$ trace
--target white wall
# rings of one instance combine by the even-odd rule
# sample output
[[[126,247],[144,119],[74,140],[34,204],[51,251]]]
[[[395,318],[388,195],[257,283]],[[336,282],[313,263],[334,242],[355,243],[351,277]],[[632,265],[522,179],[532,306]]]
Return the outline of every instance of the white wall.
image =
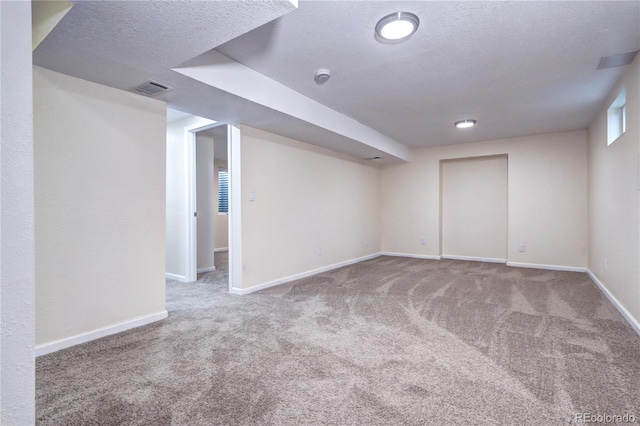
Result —
[[[360,162],[324,149],[269,133],[242,126],[241,146],[242,170],[242,210],[243,288],[251,287],[323,267],[380,252],[380,169],[370,163]],[[252,190],[255,194],[255,201],[248,201]],[[322,256],[318,255],[318,248],[322,248]]]
[[[210,135],[201,133],[196,135],[196,177],[197,215],[197,270],[210,270],[214,269],[214,261],[215,219],[217,215],[217,207],[215,203],[216,198],[214,182],[215,175],[214,158],[214,138]]]
[[[166,107],[163,102],[34,67],[34,134],[36,254],[36,343],[42,345],[134,320],[165,315],[165,147]]]
[[[640,56],[626,70],[622,78],[610,94],[600,113],[589,127],[589,268],[624,307],[635,317],[636,321],[640,321],[640,223],[639,192],[640,186],[638,165],[639,161],[640,129]],[[627,124],[625,133],[616,140],[611,146],[607,146],[607,109],[623,87],[626,87]],[[604,259],[608,260],[605,270]]]
[[[506,156],[491,156],[441,162],[442,237],[442,255],[488,259],[499,261],[507,258],[507,175],[508,165]]]
[[[0,6],[0,218],[0,383],[0,425],[29,425],[35,423],[34,306],[35,302],[33,174],[33,131],[31,35],[31,2],[13,2],[1,1]]]
[[[185,255],[186,233],[186,207],[187,203],[186,182],[186,168],[185,164],[186,158],[185,145],[183,139],[183,128],[175,122],[167,123],[166,150],[166,273],[184,277],[186,273]]]
[[[218,201],[219,197],[218,178],[218,172],[220,168],[228,170],[228,162],[224,160],[214,160],[215,168],[215,178],[214,182],[215,204],[215,215],[214,224],[215,228],[214,235],[214,245],[215,249],[223,249],[228,248],[229,244],[228,239],[228,214],[218,214]]]
[[[214,121],[195,116],[191,116],[168,123],[166,127],[166,248],[166,272],[169,277],[177,279],[186,279],[187,271],[186,247],[187,241],[187,222],[191,217],[187,217],[189,209],[187,204],[189,203],[187,182],[188,181],[187,154],[188,147],[186,129],[205,123],[213,124]]]
[[[484,142],[413,150],[411,163],[385,166],[382,173],[383,220],[382,251],[424,256],[440,256],[440,171],[439,164],[440,160],[491,155],[508,155],[508,261],[518,263],[585,268],[587,261],[587,131],[566,132]],[[518,244],[526,244],[528,250],[524,253],[518,252]],[[427,238],[427,245],[420,245],[420,237]]]

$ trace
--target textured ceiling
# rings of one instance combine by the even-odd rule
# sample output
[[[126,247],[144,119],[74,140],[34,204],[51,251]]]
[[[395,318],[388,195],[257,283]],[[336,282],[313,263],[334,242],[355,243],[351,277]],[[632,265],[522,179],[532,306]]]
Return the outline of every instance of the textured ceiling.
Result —
[[[34,63],[49,69],[115,87],[129,89],[151,78],[163,77],[172,68],[221,44],[285,14],[295,7],[287,0],[276,0],[268,2],[227,1],[77,1],[68,13],[34,52]]]
[[[369,134],[379,133],[412,148],[587,128],[624,68],[595,70],[600,57],[640,49],[640,1],[498,2],[493,1],[401,2],[361,1],[300,1],[297,11],[289,0],[241,1],[79,1],[34,52],[34,64],[59,72],[125,90],[152,78],[176,88],[158,97],[176,109],[229,124],[245,124],[333,149],[357,157],[383,156],[383,162],[403,160],[400,156],[373,147],[365,138],[343,135],[338,126],[318,125],[220,87],[215,82],[206,84],[174,70],[212,49],[370,128]],[[402,9],[419,15],[421,22],[418,32],[406,42],[392,45],[378,43],[372,34],[376,21],[383,16]],[[454,129],[453,121],[465,118],[477,118],[478,127],[464,131]],[[316,68],[329,68],[333,75],[325,85],[317,85],[313,79]]]
[[[296,11],[226,43],[215,50],[270,77],[411,147],[420,147],[586,128],[594,117],[608,92],[622,72],[622,68],[596,70],[600,57],[640,49],[640,2],[584,1],[554,2],[457,2],[301,1]],[[418,32],[408,41],[398,44],[381,44],[374,39],[374,26],[380,18],[393,11],[408,11],[417,14],[421,21]],[[464,131],[454,129],[453,122],[465,118],[478,119],[478,127]],[[332,78],[323,85],[316,84],[313,77],[317,68],[329,68]]]
[[[206,84],[174,71],[181,64],[199,56],[231,39],[258,27],[295,9],[295,0],[254,1],[250,0],[224,1],[188,1],[79,1],[34,51],[33,60],[35,65],[80,78],[124,90],[128,90],[150,79],[169,85],[175,89],[157,96],[173,108],[220,122],[231,124],[246,124],[325,147],[356,157],[384,156],[386,161],[401,161],[405,159],[369,146],[367,142],[343,135],[339,130],[318,126],[221,89],[212,84]],[[361,125],[366,132],[377,134],[374,130]],[[408,153],[407,147],[391,141],[398,146]]]

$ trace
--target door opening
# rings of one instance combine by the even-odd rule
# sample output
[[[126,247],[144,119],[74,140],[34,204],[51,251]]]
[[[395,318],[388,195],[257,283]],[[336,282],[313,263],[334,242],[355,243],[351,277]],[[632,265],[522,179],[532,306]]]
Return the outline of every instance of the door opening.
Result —
[[[216,267],[216,253],[220,253],[218,257],[221,261],[226,260],[228,269],[228,286],[231,293],[241,284],[241,239],[240,224],[241,218],[240,205],[240,131],[236,127],[220,123],[197,126],[187,129],[187,161],[188,213],[186,254],[187,268],[186,281],[192,282],[198,280],[198,274],[214,271]],[[199,190],[198,183],[199,179],[201,183]]]
[[[197,280],[198,268],[202,270],[215,267],[215,252],[221,252],[226,248],[228,260],[228,287],[230,292],[241,293],[242,274],[241,261],[241,237],[240,130],[233,126],[168,108],[167,112],[166,169],[166,275],[167,279],[185,282],[193,282]],[[209,145],[202,147],[211,161],[207,165],[209,186],[208,195],[214,194],[209,198],[206,208],[198,205],[198,200],[206,197],[198,197],[198,138],[211,141]],[[198,219],[203,214],[212,220],[209,224],[207,247],[199,249],[198,226]],[[223,175],[227,177],[226,204],[219,205],[219,187]],[[211,255],[207,263],[198,266],[198,251]],[[208,208],[209,212],[202,212]]]

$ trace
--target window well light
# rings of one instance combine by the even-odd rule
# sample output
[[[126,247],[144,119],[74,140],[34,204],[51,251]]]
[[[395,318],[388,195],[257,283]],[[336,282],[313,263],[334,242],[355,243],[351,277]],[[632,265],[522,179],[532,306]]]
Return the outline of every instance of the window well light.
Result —
[[[464,129],[465,128],[469,128],[475,126],[477,122],[475,121],[477,120],[468,119],[464,119],[466,120],[461,120],[454,123],[455,127],[458,128]]]
[[[419,25],[419,18],[414,14],[407,12],[395,12],[380,19],[375,28],[376,37],[379,41],[391,43],[404,41],[405,40],[415,33]]]

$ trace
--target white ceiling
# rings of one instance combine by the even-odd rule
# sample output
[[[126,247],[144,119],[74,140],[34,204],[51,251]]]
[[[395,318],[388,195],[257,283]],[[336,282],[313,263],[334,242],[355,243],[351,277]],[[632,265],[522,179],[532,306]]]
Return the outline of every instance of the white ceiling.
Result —
[[[216,50],[334,109],[370,126],[412,148],[586,128],[623,69],[596,70],[600,57],[640,49],[640,2],[583,1],[555,2],[516,1],[510,2],[462,2],[458,1],[420,2],[333,1],[329,2],[301,2],[298,9],[277,20],[228,42]],[[417,33],[406,42],[394,45],[378,43],[374,38],[374,28],[379,18],[396,11],[408,11],[417,14],[421,21]],[[465,131],[455,130],[453,122],[465,118],[478,119],[478,127]],[[329,68],[332,78],[323,85],[316,84],[313,77],[317,68]]]
[[[213,49],[297,92],[369,127],[372,135],[380,134],[413,148],[586,128],[624,68],[595,70],[600,57],[640,49],[640,1],[496,2],[491,1],[403,2],[360,1],[300,1],[298,10],[287,0],[272,1],[142,2],[79,1],[34,52],[34,63],[56,71],[126,90],[152,78],[176,88],[160,97],[176,109],[230,124],[242,123],[361,157],[380,155],[389,161],[403,157],[369,145],[365,137],[341,134],[338,126],[313,123],[230,91],[194,79],[173,70]],[[418,32],[406,42],[393,45],[378,43],[372,36],[376,21],[383,16],[402,9],[419,15],[421,22]],[[478,127],[465,131],[455,130],[452,122],[465,118],[477,118]],[[316,68],[329,68],[333,75],[325,85],[317,85],[313,78]]]
[[[188,113],[170,108],[167,108],[167,123],[169,123],[183,119],[188,117],[192,117],[192,115]]]

